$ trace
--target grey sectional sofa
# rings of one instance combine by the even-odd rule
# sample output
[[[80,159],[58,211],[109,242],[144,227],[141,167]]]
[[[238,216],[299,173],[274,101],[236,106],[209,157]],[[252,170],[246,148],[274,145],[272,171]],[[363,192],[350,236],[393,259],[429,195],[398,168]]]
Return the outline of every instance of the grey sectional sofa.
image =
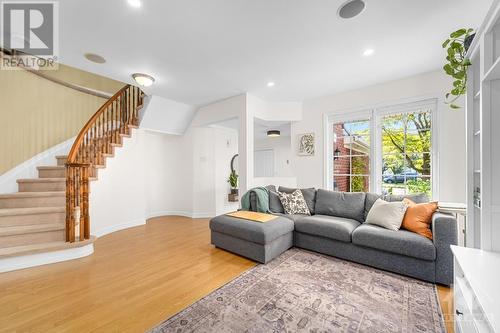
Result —
[[[289,248],[295,246],[428,281],[448,285],[453,281],[453,261],[450,245],[457,244],[457,224],[454,216],[437,212],[432,219],[433,241],[407,230],[394,231],[363,223],[374,202],[382,196],[371,193],[348,193],[309,189],[301,189],[312,215],[285,215],[274,186],[270,186],[270,211],[280,217],[270,222],[260,223],[239,219],[223,215],[212,219],[210,223],[212,243],[216,246],[263,263],[268,262]],[[411,195],[411,199],[416,202],[428,201],[425,195]],[[402,201],[402,196],[384,196],[383,199],[389,201]],[[280,192],[290,192],[295,189],[279,187]],[[251,197],[251,207],[255,207],[254,198]]]

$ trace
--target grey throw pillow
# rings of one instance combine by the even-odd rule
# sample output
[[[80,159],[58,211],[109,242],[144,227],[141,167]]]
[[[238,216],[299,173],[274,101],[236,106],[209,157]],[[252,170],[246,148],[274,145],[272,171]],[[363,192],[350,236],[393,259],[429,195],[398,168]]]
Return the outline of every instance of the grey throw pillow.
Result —
[[[338,192],[318,189],[316,198],[315,213],[317,214],[348,218],[356,220],[359,222],[364,222],[365,196],[367,195],[363,192]]]
[[[279,197],[282,204],[284,208],[286,214],[294,215],[295,214],[310,215],[310,212],[304,199],[302,192],[299,190],[295,190],[293,193],[289,194],[282,192],[278,192]]]
[[[416,193],[418,194],[398,195],[386,195],[382,198],[386,201],[393,202],[398,201],[402,201],[406,198],[411,200],[416,203],[425,203],[429,202],[429,200],[428,196],[424,193]]]
[[[300,189],[302,193],[308,207],[311,215],[315,215],[316,193],[317,192],[315,188],[306,188],[304,189]],[[297,189],[293,188],[289,188],[281,186],[279,186],[278,191],[281,192],[288,193],[288,194],[292,193]]]
[[[394,202],[401,201],[405,198],[409,199],[416,203],[425,203],[430,201],[427,195],[423,193],[416,194],[402,195],[381,195],[374,193],[366,193],[364,216],[365,220],[366,220],[369,212],[375,202],[379,198],[389,202]]]
[[[284,209],[279,197],[278,192],[274,191],[269,191],[269,210],[273,213],[285,213]]]

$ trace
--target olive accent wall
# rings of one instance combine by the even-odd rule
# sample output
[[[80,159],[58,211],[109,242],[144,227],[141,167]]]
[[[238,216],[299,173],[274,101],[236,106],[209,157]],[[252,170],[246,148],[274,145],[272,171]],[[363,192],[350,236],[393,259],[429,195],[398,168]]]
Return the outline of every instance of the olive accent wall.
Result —
[[[20,68],[19,70],[0,70],[0,175],[38,154],[76,135],[88,120],[106,100],[106,99],[83,93],[43,78]],[[57,71],[44,71],[44,74],[66,82],[112,94],[119,90],[125,84],[107,78],[60,64]]]

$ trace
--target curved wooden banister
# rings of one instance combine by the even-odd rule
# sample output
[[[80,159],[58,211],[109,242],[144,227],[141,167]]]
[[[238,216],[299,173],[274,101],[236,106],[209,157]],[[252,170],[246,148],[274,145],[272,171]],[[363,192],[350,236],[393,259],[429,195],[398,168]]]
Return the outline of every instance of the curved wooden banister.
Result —
[[[66,165],[66,240],[71,242],[90,238],[89,195],[89,179],[96,176],[96,167],[104,165],[106,156],[112,153],[115,146],[121,144],[123,136],[129,134],[130,128],[139,125],[139,111],[143,103],[144,93],[135,86],[127,85],[121,89],[100,107],[98,111],[92,116],[79,133],[68,155]]]

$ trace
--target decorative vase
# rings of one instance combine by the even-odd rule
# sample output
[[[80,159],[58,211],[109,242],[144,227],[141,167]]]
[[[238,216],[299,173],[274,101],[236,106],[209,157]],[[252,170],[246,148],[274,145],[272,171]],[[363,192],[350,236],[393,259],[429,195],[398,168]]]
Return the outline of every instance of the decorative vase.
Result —
[[[232,188],[231,190],[231,194],[238,195],[239,193],[238,189],[236,188]]]
[[[476,34],[475,33],[467,37],[464,41],[464,47],[466,51],[467,52]]]

